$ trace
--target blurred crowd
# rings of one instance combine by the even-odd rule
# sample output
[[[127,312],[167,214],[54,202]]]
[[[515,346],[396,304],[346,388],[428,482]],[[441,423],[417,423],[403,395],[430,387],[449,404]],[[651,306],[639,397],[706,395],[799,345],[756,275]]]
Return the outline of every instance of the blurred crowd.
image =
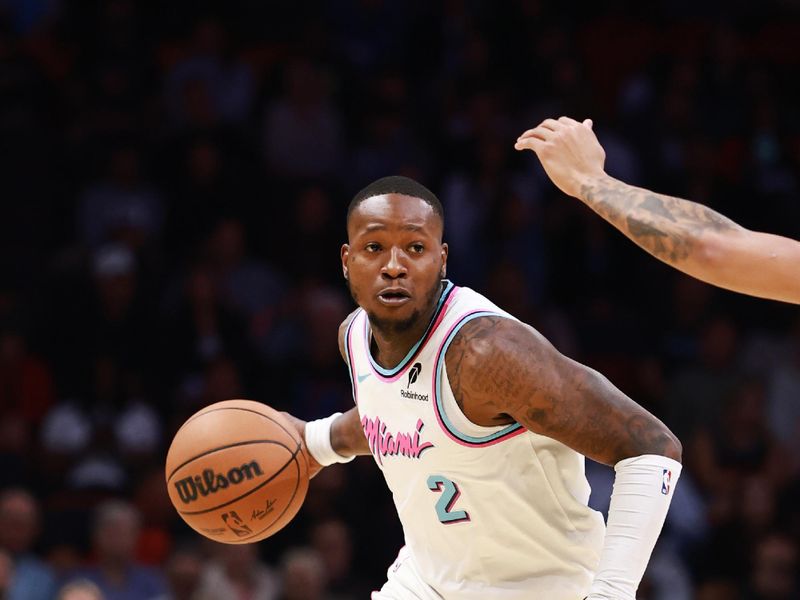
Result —
[[[378,469],[367,459],[327,469],[314,480],[301,514],[284,530],[256,546],[224,546],[199,538],[177,517],[166,495],[162,463],[173,432],[196,409],[221,399],[252,398],[309,419],[352,407],[348,378],[336,345],[337,326],[352,308],[338,262],[347,203],[357,190],[384,174],[405,174],[435,190],[445,206],[450,278],[477,290],[544,333],[563,352],[596,368],[669,425],[683,441],[685,470],[639,596],[643,600],[792,600],[800,597],[800,309],[718,291],[672,271],[644,254],[580,204],[557,193],[532,156],[513,153],[516,136],[548,116],[592,117],[608,156],[607,171],[625,181],[706,203],[749,227],[800,238],[800,93],[794,84],[800,64],[800,12],[794,2],[605,2],[578,13],[544,0],[404,2],[381,0],[268,2],[0,0],[0,599],[7,600],[317,600],[360,600],[380,585],[403,537]],[[606,511],[614,472],[589,462],[593,507]]]

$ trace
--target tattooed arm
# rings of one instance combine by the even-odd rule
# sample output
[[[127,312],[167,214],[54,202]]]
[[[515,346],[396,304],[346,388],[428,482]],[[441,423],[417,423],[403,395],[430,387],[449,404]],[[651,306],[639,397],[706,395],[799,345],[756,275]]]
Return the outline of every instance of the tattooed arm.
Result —
[[[657,454],[680,461],[681,444],[664,424],[624,394],[599,373],[561,354],[532,327],[510,319],[498,317],[483,317],[471,321],[462,327],[449,347],[445,358],[448,379],[457,402],[466,416],[476,424],[490,426],[516,421],[532,431],[555,439],[584,455],[604,464],[613,465],[624,459],[645,454]]]
[[[755,296],[800,304],[800,242],[784,237],[748,230],[709,208],[697,203],[656,193],[624,183],[607,175],[604,170],[605,153],[591,129],[591,120],[580,123],[566,117],[557,120],[549,119],[520,136],[515,146],[518,150],[531,149],[536,153],[549,177],[564,192],[580,199],[639,246],[657,258],[690,275],[723,288]]]
[[[457,402],[470,420],[480,425],[496,425],[513,419],[532,431],[552,438],[597,461],[614,466],[615,476],[603,546],[587,600],[633,600],[664,522],[681,469],[681,444],[665,425],[626,396],[600,374],[562,355],[534,329],[517,321],[499,317],[482,317],[469,322],[457,333],[445,357],[448,379]]]

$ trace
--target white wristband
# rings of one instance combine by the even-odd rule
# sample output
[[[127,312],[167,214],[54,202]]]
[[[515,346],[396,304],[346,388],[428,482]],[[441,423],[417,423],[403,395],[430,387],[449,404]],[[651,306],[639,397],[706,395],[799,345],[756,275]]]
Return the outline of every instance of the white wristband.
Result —
[[[325,418],[307,422],[305,428],[305,442],[307,450],[318,463],[323,466],[327,466],[336,463],[347,463],[354,459],[355,455],[347,457],[341,456],[333,449],[330,439],[331,428],[335,419],[343,413],[337,412]]]
[[[587,600],[634,600],[635,594],[663,525],[682,467],[680,463],[667,457],[656,455],[644,455],[623,460],[615,465],[616,476],[608,516],[605,540],[597,571]]]

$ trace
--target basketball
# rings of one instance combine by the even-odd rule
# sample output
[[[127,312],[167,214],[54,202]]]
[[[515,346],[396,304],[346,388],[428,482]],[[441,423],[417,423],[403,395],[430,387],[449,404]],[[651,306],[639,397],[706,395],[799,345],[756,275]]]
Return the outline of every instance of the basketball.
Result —
[[[167,454],[165,472],[169,496],[178,513],[188,525],[201,534],[215,541],[232,544],[250,543],[265,539],[283,528],[297,513],[305,498],[308,487],[308,462],[298,433],[280,413],[261,403],[245,400],[229,400],[207,406],[188,419],[177,432]]]

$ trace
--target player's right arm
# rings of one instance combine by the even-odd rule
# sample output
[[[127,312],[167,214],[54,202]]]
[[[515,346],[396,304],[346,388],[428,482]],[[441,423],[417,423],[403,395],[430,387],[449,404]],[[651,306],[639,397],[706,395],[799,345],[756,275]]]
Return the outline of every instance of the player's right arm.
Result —
[[[288,413],[284,413],[298,432],[306,446],[310,477],[316,475],[323,467],[332,462],[347,462],[354,456],[371,454],[361,423],[357,408],[353,407],[347,412],[316,421],[306,422]],[[347,328],[358,311],[354,311],[340,325],[338,335],[338,344],[343,360],[347,363],[347,356],[345,350],[345,339]],[[309,426],[313,430],[309,433]],[[310,433],[313,439],[308,438]],[[325,445],[320,449],[320,444]]]
[[[515,145],[518,150],[529,149],[536,153],[549,177],[564,192],[581,200],[635,243],[660,260],[694,277],[717,286],[749,295],[800,304],[800,242],[784,237],[749,230],[705,206],[691,201],[660,194],[624,183],[607,175],[604,170],[605,153],[592,130],[590,121],[579,123],[565,116],[557,120],[547,119],[537,127],[522,134]]]
[[[344,456],[367,455],[371,453],[361,422],[357,407],[353,407],[335,420],[331,429],[331,445],[338,454]],[[343,360],[347,363],[347,354],[345,349],[347,329],[359,311],[357,309],[348,315],[339,327],[338,336],[338,346]]]

